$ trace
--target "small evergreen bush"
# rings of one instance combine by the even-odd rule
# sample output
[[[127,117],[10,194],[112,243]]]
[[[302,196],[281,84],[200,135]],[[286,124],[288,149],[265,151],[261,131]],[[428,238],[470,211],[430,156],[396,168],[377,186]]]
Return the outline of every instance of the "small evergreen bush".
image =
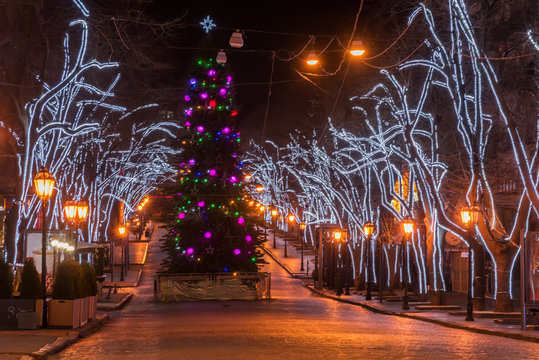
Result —
[[[37,299],[42,298],[42,290],[39,275],[35,266],[33,258],[27,258],[24,263],[24,265],[21,276],[21,282],[19,288],[20,293],[19,298],[28,299]]]
[[[0,298],[11,298],[13,290],[13,274],[11,268],[9,264],[5,263],[3,259],[0,259]]]
[[[81,267],[75,260],[66,260],[59,264],[53,286],[53,291],[52,295],[54,299],[74,300],[81,297],[82,289],[81,282],[82,278],[81,273]]]
[[[94,296],[98,294],[96,274],[94,267],[86,262],[82,262],[82,271],[83,277],[82,281],[84,293],[84,297],[89,296]]]

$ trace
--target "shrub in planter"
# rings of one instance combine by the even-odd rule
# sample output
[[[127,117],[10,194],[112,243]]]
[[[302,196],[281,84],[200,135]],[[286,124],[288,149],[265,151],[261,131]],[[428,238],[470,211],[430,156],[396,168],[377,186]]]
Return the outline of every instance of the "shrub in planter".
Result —
[[[0,259],[0,298],[4,298],[4,299],[12,297],[13,287],[13,274],[11,268],[9,264],[5,263],[3,259]]]
[[[93,266],[86,262],[82,262],[82,289],[83,297],[91,296],[95,296],[97,293],[97,282],[95,270]]]
[[[53,286],[53,299],[49,304],[49,325],[76,328],[80,326],[81,322],[81,308],[82,300],[80,299],[84,292],[82,282],[82,272],[81,267],[75,260],[66,260],[59,264]]]
[[[66,260],[59,264],[53,285],[52,297],[55,299],[69,300],[73,300],[77,298],[80,291],[79,286],[76,282],[80,276],[79,276],[77,267],[80,265],[73,260]]]
[[[19,291],[20,293],[19,298],[28,299],[38,299],[42,298],[42,290],[39,276],[33,260],[33,258],[27,258],[24,263],[24,264],[21,276],[21,282],[19,286]]]
[[[13,289],[13,274],[10,266],[2,260],[0,258],[0,329],[15,329],[19,328],[19,318],[22,312],[34,312],[36,309],[36,301],[32,299],[31,300],[14,298],[12,297]],[[37,321],[34,313],[34,325],[29,325],[29,328],[35,328]]]
[[[83,313],[86,308],[87,319],[94,319],[96,315],[97,301],[96,296],[98,292],[96,275],[95,268],[87,262],[82,262],[82,273],[83,279],[82,279],[84,295],[88,298],[84,301],[83,308]],[[85,319],[81,318],[81,323],[83,323]],[[82,314],[83,316],[86,314]]]

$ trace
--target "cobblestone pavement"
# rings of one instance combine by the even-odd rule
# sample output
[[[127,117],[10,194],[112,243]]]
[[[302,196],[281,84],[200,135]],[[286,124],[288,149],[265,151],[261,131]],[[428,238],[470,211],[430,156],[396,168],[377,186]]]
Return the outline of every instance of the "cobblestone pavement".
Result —
[[[148,260],[140,286],[132,303],[122,311],[117,313],[102,330],[78,342],[50,359],[284,359],[539,359],[539,344],[458,330],[410,319],[376,314],[362,308],[318,297],[305,288],[299,280],[293,279],[270,258],[265,270],[272,273],[272,300],[255,302],[153,303],[153,274],[159,265],[162,255],[159,251],[159,242],[154,240],[150,244]],[[153,238],[160,239],[157,230]]]

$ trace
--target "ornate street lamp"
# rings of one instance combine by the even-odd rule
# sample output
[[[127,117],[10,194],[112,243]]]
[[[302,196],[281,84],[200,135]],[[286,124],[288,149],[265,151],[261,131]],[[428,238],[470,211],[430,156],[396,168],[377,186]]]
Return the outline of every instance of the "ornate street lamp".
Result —
[[[276,248],[276,229],[277,225],[276,222],[276,218],[278,214],[278,212],[276,209],[272,209],[271,212],[273,228],[273,248]]]
[[[472,242],[474,237],[475,227],[479,216],[480,210],[479,206],[474,205],[472,206],[466,206],[461,209],[461,218],[463,225],[467,228],[469,253],[468,251],[468,276],[467,299],[467,313],[465,321],[474,321],[473,313],[472,290],[473,277],[472,268]]]
[[[42,327],[47,327],[47,316],[46,293],[46,278],[47,272],[46,261],[47,239],[47,221],[46,217],[48,201],[52,194],[55,184],[55,180],[46,167],[43,167],[40,172],[37,173],[34,179],[35,191],[37,195],[41,198],[42,202],[42,259],[41,282],[43,301]]]
[[[288,257],[287,252],[287,242],[290,238],[290,224],[295,221],[295,216],[291,214],[286,218],[288,219],[287,234],[286,238],[284,242],[285,243],[284,252],[284,257]]]
[[[409,310],[408,299],[408,285],[407,281],[408,277],[407,275],[408,271],[408,266],[407,262],[408,254],[407,245],[408,241],[414,230],[414,223],[412,219],[403,219],[402,223],[404,235],[404,239],[402,247],[403,247],[403,284],[404,290],[402,310]]]
[[[64,206],[64,213],[66,217],[73,225],[75,232],[75,237],[73,243],[74,250],[72,251],[75,257],[78,247],[78,228],[79,224],[85,221],[87,217],[88,213],[88,203],[85,201],[77,201],[79,202],[71,201],[66,201],[66,203]]]
[[[336,287],[337,285],[336,295],[338,296],[342,295],[342,279],[343,277],[342,272],[343,262],[342,255],[341,246],[346,240],[346,230],[337,230],[332,234],[335,240],[338,244],[337,272]],[[345,295],[350,295],[349,290],[349,286],[346,282],[346,291]]]
[[[367,274],[366,293],[365,300],[372,300],[371,293],[371,281],[373,272],[372,269],[371,252],[370,250],[372,246],[371,242],[372,238],[372,235],[374,231],[374,224],[369,222],[364,225],[363,230],[367,238]]]
[[[123,244],[124,240],[124,235],[125,237],[126,230],[125,226],[119,226],[118,230],[119,236],[120,234],[121,246],[121,255],[122,259],[121,264],[121,274],[120,281],[124,281],[124,265],[125,257],[124,250],[125,244]],[[114,266],[114,264],[111,265]]]
[[[306,226],[305,222],[301,222],[299,226],[300,230],[301,251],[301,264],[300,271],[304,271],[304,246],[303,241],[304,243],[304,239],[303,237]]]
[[[309,66],[313,66],[317,64],[318,64],[319,61],[315,53],[314,52],[310,52],[308,55],[306,62]]]

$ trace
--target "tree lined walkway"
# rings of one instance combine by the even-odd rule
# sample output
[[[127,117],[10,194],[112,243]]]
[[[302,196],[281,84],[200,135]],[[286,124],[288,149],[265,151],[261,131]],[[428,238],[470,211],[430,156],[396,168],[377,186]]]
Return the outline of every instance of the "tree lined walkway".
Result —
[[[444,359],[465,358],[536,358],[539,346],[533,343],[467,332],[409,319],[376,314],[360,307],[340,303],[314,295],[302,285],[301,280],[291,278],[277,263],[270,259],[263,269],[272,273],[272,301],[242,301],[175,303],[153,303],[153,276],[164,256],[161,252],[159,239],[164,232],[160,228],[155,233],[150,245],[147,262],[142,279],[134,300],[127,308],[112,315],[112,320],[101,330],[51,358],[56,359],[231,359],[271,359],[280,358],[291,359],[366,358],[374,359],[397,358],[429,359],[435,357]]]

